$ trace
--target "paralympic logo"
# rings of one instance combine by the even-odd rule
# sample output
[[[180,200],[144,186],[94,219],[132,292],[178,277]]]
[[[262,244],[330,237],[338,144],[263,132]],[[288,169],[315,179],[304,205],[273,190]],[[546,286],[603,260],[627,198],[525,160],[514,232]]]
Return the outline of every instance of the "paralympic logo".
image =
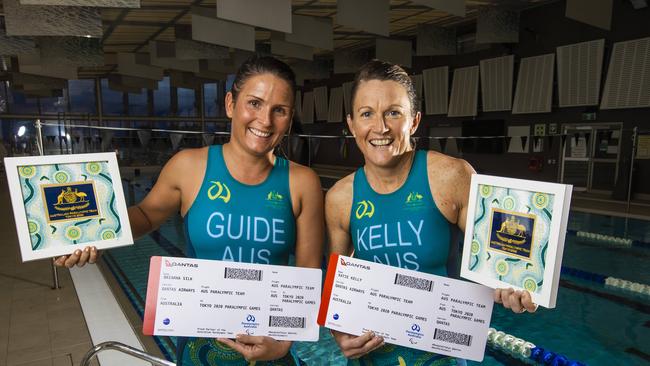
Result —
[[[360,219],[366,216],[371,219],[374,214],[375,208],[373,203],[369,200],[363,200],[357,203],[357,207],[355,213],[357,219]]]
[[[212,200],[220,199],[227,203],[229,202],[231,197],[231,193],[228,187],[225,183],[221,183],[220,181],[211,181],[212,185],[208,190],[207,194],[209,199]],[[213,190],[217,187],[217,192],[213,194]]]
[[[421,332],[421,328],[419,324],[415,323],[413,323],[410,328],[406,330],[406,333],[409,338],[409,342],[412,344],[418,344],[418,340],[422,339],[424,335]]]
[[[258,328],[260,324],[256,322],[256,318],[253,314],[248,314],[245,319],[245,321],[241,323],[244,329],[246,329],[246,333],[250,335],[255,333],[250,329],[254,329]]]

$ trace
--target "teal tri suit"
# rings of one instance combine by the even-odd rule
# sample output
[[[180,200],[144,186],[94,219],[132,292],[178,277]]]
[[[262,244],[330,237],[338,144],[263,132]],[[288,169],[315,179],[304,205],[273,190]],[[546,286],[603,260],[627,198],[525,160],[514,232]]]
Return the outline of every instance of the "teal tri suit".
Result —
[[[417,151],[405,183],[397,190],[388,194],[380,194],[374,191],[369,184],[363,168],[358,169],[354,175],[353,192],[353,203],[350,215],[350,233],[354,247],[354,257],[361,259],[447,277],[447,266],[453,226],[441,213],[433,199],[428,180],[426,151]],[[394,345],[386,345],[363,357],[348,361],[348,365],[388,366],[397,365],[420,366],[465,365],[465,361],[454,358]]]
[[[296,231],[289,186],[289,161],[276,156],[274,165],[268,177],[263,182],[256,185],[247,185],[239,182],[232,177],[227,168],[223,156],[221,145],[209,146],[206,171],[199,193],[184,218],[187,242],[187,256],[195,258],[278,265],[287,265],[290,254],[294,252],[296,235]],[[195,338],[179,338],[177,348],[177,365],[214,365],[225,366],[250,364],[239,353],[213,339]],[[298,365],[297,359],[290,353],[280,360],[265,362],[257,362],[256,365]]]

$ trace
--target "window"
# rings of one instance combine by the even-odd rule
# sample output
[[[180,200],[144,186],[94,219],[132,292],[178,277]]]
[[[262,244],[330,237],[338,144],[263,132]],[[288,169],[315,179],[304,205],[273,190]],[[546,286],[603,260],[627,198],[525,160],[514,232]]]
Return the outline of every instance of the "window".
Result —
[[[204,113],[205,117],[217,117],[219,114],[219,110],[218,89],[219,83],[205,83],[204,86]]]
[[[128,93],[128,114],[131,116],[144,116],[148,115],[147,89],[141,89],[141,93]]]
[[[70,112],[75,113],[82,113],[97,114],[95,90],[95,80],[91,79],[83,79],[81,80],[69,80],[68,83],[70,103]]]
[[[64,89],[62,92],[64,96],[58,97],[41,97],[39,98],[41,109],[41,113],[46,114],[55,114],[63,112],[66,112],[67,108],[67,101],[65,97],[67,91]]]
[[[234,82],[235,76],[235,74],[231,74],[227,76],[226,83],[226,92],[230,91]]]
[[[102,102],[104,115],[126,115],[123,100],[123,93],[113,90],[108,87],[108,79],[102,79],[101,82]]]
[[[177,115],[187,117],[196,117],[198,113],[197,112],[195,90],[191,89],[181,88],[177,88],[178,102],[178,111]]]
[[[38,114],[38,99],[25,96],[22,92],[14,90],[10,90],[9,107],[12,114]]]
[[[6,113],[9,111],[7,110],[8,104],[7,89],[6,84],[9,82],[3,82],[0,86],[0,113]]]
[[[171,101],[170,90],[170,81],[169,77],[165,77],[160,81],[158,83],[158,89],[153,91],[154,116],[168,116],[171,114],[170,99]]]

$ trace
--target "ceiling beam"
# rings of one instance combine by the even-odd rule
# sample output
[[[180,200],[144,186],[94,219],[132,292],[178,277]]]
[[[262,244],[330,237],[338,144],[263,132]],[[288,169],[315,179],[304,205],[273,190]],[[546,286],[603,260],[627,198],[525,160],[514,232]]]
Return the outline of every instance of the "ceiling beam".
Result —
[[[392,20],[388,23],[395,23],[408,18],[417,16],[428,12],[435,9],[433,9],[426,7],[425,8],[425,9],[415,13],[402,17]],[[341,40],[352,39],[348,37],[355,36],[360,36],[366,33],[361,31],[355,32],[336,32],[336,31],[333,33],[338,34],[347,34],[342,37],[337,39],[337,40]],[[391,38],[395,38],[393,34],[391,34]]]
[[[128,46],[135,47],[140,45],[140,43],[136,42],[125,42],[121,43],[117,42],[118,43],[106,43],[102,46],[108,47],[113,46]],[[104,52],[107,53],[111,53],[109,52]]]
[[[204,0],[195,0],[181,11],[173,18],[167,22],[162,25],[158,30],[152,34],[144,41],[137,47],[132,52],[137,52],[147,45],[151,41],[164,32],[168,28],[174,26],[177,22],[180,19],[184,16],[190,11],[192,6],[198,5]]]
[[[151,21],[138,21],[124,20],[118,25],[127,26],[148,26],[160,28],[161,27],[165,27],[168,23],[169,22]]]
[[[307,3],[292,8],[292,12],[294,13],[303,9],[308,8],[318,1],[319,0],[312,0]]]
[[[130,10],[131,9],[123,9],[118,16],[112,23],[109,27],[109,28],[105,30],[100,42],[102,44],[107,40],[116,28],[123,20],[128,14]]]
[[[204,0],[195,0],[189,4],[183,7],[182,9],[174,18],[160,26],[160,28],[141,43],[138,43],[132,51],[133,53],[137,52],[147,45],[158,36],[163,33],[166,29],[176,24],[177,21],[184,16],[190,11],[192,6],[198,6]],[[114,65],[110,70],[103,75],[103,77],[106,77],[112,73],[117,69],[117,65]]]
[[[313,5],[312,6],[313,2],[294,8],[294,11],[299,10],[337,10],[337,5],[333,4],[332,5],[328,4],[327,5],[323,4]],[[390,6],[390,10],[421,10],[426,9],[430,10],[432,8],[422,5],[400,4],[402,5],[394,5]]]
[[[132,10],[179,10],[179,11],[187,9],[187,5],[143,5],[139,8],[135,8]],[[214,7],[214,5],[209,6],[205,5],[197,5],[195,6],[210,7]]]

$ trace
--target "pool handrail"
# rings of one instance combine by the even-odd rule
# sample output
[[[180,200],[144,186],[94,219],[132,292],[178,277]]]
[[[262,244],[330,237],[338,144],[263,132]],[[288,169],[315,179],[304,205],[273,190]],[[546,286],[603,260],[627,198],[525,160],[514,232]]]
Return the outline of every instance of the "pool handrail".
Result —
[[[79,366],[88,366],[91,360],[100,352],[108,350],[113,350],[121,352],[150,363],[154,365],[163,366],[175,366],[175,363],[159,358],[140,350],[116,341],[108,341],[99,344],[90,349],[84,356]]]

